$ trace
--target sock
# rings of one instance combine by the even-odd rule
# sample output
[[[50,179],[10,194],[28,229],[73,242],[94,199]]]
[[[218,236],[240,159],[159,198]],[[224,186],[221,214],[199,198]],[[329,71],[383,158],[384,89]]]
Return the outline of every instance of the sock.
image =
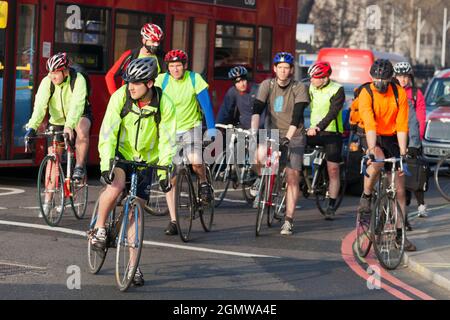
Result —
[[[291,218],[286,216],[285,221],[287,221],[291,223],[292,224],[293,223],[293,219]]]
[[[336,199],[330,198],[329,199],[329,206],[334,208],[336,203]]]
[[[372,194],[368,195],[367,196],[364,192],[363,194],[363,198],[367,199],[371,199],[372,198]]]

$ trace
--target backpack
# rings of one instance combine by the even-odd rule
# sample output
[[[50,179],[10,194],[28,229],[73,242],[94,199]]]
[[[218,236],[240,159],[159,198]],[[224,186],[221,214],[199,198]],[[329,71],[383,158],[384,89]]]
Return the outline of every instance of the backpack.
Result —
[[[350,107],[350,115],[349,119],[350,125],[353,128],[359,124],[362,120],[359,113],[359,106],[358,102],[360,93],[361,93],[362,89],[366,89],[371,97],[372,105],[371,103],[372,110],[375,116],[374,108],[373,95],[372,89],[370,87],[371,82],[366,82],[354,90],[354,98],[352,103]],[[399,95],[397,86],[394,82],[390,82],[391,87],[392,87],[397,107],[399,109]]]
[[[91,105],[89,99],[89,97],[91,93],[91,86],[89,76],[87,73],[81,66],[77,65],[71,65],[73,66],[69,68],[70,82],[70,86],[71,92],[73,92],[76,81],[78,74],[81,74],[84,78],[86,82],[86,86],[87,94],[85,101],[85,108]],[[55,86],[52,81],[50,84],[50,96],[47,103],[48,105],[55,91]],[[64,119],[66,119],[66,117],[63,108]]]

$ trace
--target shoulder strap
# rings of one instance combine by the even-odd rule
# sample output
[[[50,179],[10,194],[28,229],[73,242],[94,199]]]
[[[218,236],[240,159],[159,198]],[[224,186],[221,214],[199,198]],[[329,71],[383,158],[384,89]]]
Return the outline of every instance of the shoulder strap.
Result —
[[[414,86],[412,89],[412,92],[413,96],[412,96],[414,104],[414,109],[416,109],[417,100],[417,96],[418,88]]]
[[[78,73],[73,68],[69,68],[70,80],[70,86],[72,93],[74,90],[75,83]]]
[[[196,81],[195,79],[196,73],[192,71],[190,72],[190,76],[191,82],[195,93],[195,89]]]
[[[397,85],[393,82],[391,82],[391,84],[393,91],[396,102],[397,108],[399,108],[399,95]]]
[[[166,72],[164,76],[164,77],[161,87],[163,93],[164,91],[167,86],[169,81],[169,77],[170,77],[168,72]]]
[[[47,105],[49,104],[50,100],[52,97],[55,91],[55,86],[52,81],[50,84],[50,95]]]
[[[133,101],[129,92],[128,88],[128,84],[127,83],[126,92],[126,98],[125,103],[121,111],[120,116],[122,120],[130,111],[131,110]]]
[[[131,53],[130,58],[131,58],[130,62],[138,58],[139,57],[140,49],[142,48],[135,48],[131,50]]]

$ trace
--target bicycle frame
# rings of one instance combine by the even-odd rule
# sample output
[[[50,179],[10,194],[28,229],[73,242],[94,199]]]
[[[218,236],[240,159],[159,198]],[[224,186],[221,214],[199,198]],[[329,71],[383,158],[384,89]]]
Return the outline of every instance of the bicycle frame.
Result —
[[[302,175],[307,186],[308,190],[308,194],[313,194],[316,187],[319,172],[324,163],[326,155],[323,148],[324,147],[316,146],[313,152],[308,154],[304,155]],[[309,176],[306,172],[306,167],[311,167],[312,175],[312,182]]]

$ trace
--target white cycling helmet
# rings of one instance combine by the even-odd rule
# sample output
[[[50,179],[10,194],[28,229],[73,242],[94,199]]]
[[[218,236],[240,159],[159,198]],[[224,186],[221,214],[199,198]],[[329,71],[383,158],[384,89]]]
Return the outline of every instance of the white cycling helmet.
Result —
[[[413,73],[412,67],[410,63],[408,62],[399,62],[394,65],[394,71],[396,75],[412,75]]]

